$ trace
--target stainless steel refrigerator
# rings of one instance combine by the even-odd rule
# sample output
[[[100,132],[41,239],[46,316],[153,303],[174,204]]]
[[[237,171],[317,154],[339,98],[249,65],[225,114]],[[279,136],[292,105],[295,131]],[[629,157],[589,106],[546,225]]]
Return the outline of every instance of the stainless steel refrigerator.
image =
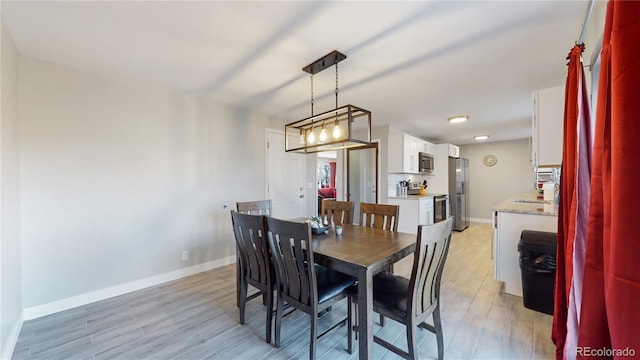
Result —
[[[449,183],[450,205],[450,214],[453,218],[453,230],[459,231],[463,231],[469,226],[469,222],[468,218],[469,214],[469,199],[467,194],[468,188],[468,159],[460,158],[455,158],[449,157]]]

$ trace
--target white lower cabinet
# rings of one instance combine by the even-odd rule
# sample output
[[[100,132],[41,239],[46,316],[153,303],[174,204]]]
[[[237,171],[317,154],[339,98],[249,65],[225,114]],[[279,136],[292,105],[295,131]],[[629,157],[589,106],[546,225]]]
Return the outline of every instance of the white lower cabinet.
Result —
[[[425,196],[427,197],[401,199],[399,198],[388,198],[388,204],[399,205],[399,214],[398,231],[407,233],[416,234],[418,225],[426,225],[433,224],[434,220],[434,201],[432,196]]]
[[[426,225],[434,223],[434,202],[432,197],[421,199],[419,200],[419,221],[417,225]]]
[[[517,296],[522,296],[522,288],[521,275],[519,261],[518,244],[522,230],[533,230],[551,232],[557,232],[557,227],[558,217],[541,215],[494,211],[493,214],[493,224],[494,228],[492,248],[492,255],[494,262],[494,276],[496,280],[501,281],[505,283],[505,292]]]

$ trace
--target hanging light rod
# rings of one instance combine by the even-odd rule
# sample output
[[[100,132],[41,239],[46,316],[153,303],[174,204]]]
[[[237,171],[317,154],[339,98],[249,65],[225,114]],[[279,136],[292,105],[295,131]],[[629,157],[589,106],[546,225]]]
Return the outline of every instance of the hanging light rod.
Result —
[[[306,66],[301,69],[310,74],[316,74],[320,72],[329,67],[333,66],[342,60],[346,59],[346,55],[343,54],[336,50],[335,50],[322,57]]]
[[[285,125],[285,151],[290,152],[309,153],[350,148],[370,144],[371,140],[371,112],[362,108],[352,105],[346,105],[339,108],[338,97],[339,90],[338,83],[338,63],[346,58],[347,56],[335,50],[320,58],[301,69],[310,74],[311,86],[311,116]],[[335,84],[336,108],[316,115],[313,108],[314,102],[313,79],[314,75],[330,67],[335,67],[336,80]],[[330,137],[327,127],[333,125]]]

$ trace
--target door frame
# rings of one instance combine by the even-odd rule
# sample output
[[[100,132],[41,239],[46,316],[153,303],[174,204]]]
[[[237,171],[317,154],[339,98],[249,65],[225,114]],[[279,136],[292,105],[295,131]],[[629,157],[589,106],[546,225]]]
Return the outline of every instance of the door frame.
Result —
[[[346,149],[346,168],[345,175],[346,179],[345,198],[346,201],[350,201],[351,194],[349,194],[350,184],[349,172],[350,166],[350,158],[349,153],[353,150],[360,150],[372,148],[376,149],[376,162],[375,160],[376,165],[375,176],[376,196],[375,197],[376,203],[379,203],[380,198],[379,181],[380,155],[379,144],[379,140],[374,140],[369,144],[361,146]]]

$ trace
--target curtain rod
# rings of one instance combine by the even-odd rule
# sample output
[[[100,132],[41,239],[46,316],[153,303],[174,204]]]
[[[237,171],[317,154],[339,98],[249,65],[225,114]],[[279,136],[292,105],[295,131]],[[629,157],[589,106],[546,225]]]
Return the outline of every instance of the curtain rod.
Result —
[[[587,12],[579,37],[576,43],[578,45],[582,45],[584,42],[584,38],[586,34],[587,28],[588,28],[595,0],[590,0],[589,6]]]

